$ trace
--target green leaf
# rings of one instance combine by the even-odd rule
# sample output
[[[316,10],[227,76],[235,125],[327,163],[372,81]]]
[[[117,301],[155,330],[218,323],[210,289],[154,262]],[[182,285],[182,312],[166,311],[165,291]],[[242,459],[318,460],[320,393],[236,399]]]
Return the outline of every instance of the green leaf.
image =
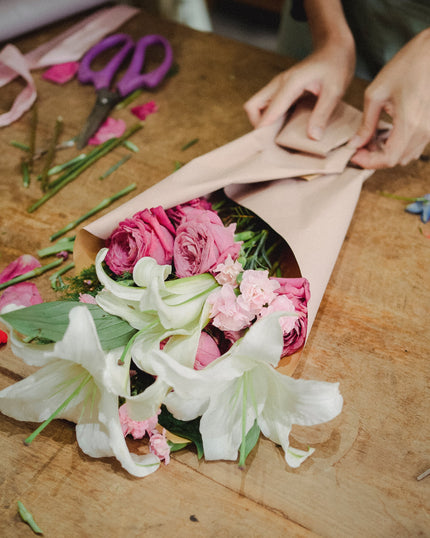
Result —
[[[97,305],[80,303],[75,301],[54,301],[35,305],[4,314],[0,318],[10,325],[17,331],[28,338],[43,338],[54,342],[61,341],[69,324],[69,313],[72,308],[84,305],[90,312],[94,320],[102,348],[108,350],[125,345],[136,331],[126,322],[120,318],[107,313]]]
[[[201,459],[204,455],[202,438],[199,429],[200,421],[200,417],[190,421],[182,421],[175,418],[167,409],[164,405],[162,405],[160,414],[158,417],[158,421],[160,425],[170,432],[193,442],[196,447],[198,458]]]
[[[240,448],[240,461],[244,463],[249,454],[255,446],[259,438],[260,434],[260,429],[256,419],[253,425],[246,435],[245,439]]]
[[[22,520],[30,526],[34,533],[42,535],[44,533],[36,523],[32,515],[27,509],[22,502],[18,500],[17,502],[18,512]]]

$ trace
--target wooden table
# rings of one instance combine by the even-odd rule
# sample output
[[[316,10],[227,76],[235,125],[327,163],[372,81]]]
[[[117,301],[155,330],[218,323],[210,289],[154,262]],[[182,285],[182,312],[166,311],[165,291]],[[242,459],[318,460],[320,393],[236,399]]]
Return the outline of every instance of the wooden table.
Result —
[[[418,160],[410,166],[377,172],[365,183],[358,206],[296,374],[304,378],[339,381],[345,404],[341,415],[326,425],[309,428],[293,427],[291,444],[316,447],[315,454],[296,470],[286,467],[281,450],[263,437],[243,472],[232,462],[200,463],[191,451],[175,453],[172,462],[144,480],[130,477],[114,459],[94,460],[83,454],[77,445],[72,424],[55,420],[29,448],[22,442],[35,425],[0,417],[1,484],[0,535],[7,537],[29,536],[31,531],[17,516],[17,500],[24,502],[48,537],[130,536],[320,536],[359,537],[430,536],[430,478],[417,482],[416,477],[430,466],[429,383],[430,240],[419,231],[430,232],[417,217],[404,213],[405,202],[381,196],[380,190],[403,196],[419,196],[429,191],[430,163]],[[25,209],[40,196],[39,186],[33,181],[29,188],[22,187],[19,150],[10,145],[10,140],[28,141],[30,114],[1,131],[0,269],[23,253],[33,254],[49,244],[49,236],[107,196],[136,181],[139,192],[173,172],[175,161],[186,162],[251,130],[242,108],[243,102],[291,61],[286,58],[210,34],[201,33],[142,14],[122,27],[136,36],[143,33],[161,32],[171,41],[180,72],[152,94],[142,95],[138,103],[154,99],[160,108],[133,139],[141,151],[103,182],[97,178],[126,152],[117,149],[31,215]],[[93,89],[73,81],[60,87],[42,79],[40,71],[34,74],[38,92],[39,116],[38,147],[50,138],[57,115],[63,116],[65,127],[64,140],[77,134],[93,102]],[[12,355],[8,345],[0,349],[0,389],[32,371]],[[67,28],[70,20],[15,41],[24,53]],[[21,84],[17,81],[2,89],[1,108],[8,109]],[[355,80],[346,100],[361,107],[363,84]],[[56,298],[46,275],[35,280],[46,301]],[[114,113],[131,125],[134,121],[128,108]],[[182,152],[182,145],[197,137],[200,142]],[[76,150],[57,155],[61,163]]]

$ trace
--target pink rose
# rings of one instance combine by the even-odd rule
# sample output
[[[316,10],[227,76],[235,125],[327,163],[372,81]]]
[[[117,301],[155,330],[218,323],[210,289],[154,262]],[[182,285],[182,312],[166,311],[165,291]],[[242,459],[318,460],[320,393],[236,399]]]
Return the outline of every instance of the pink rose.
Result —
[[[293,354],[303,346],[306,338],[308,322],[307,310],[307,305],[310,298],[310,289],[308,280],[304,278],[272,278],[280,284],[280,288],[276,291],[280,296],[284,295],[290,299],[294,306],[295,310],[298,314],[298,317],[295,321],[294,328],[289,332],[284,334],[284,344],[282,356],[288,356]]]
[[[105,259],[106,263],[115,274],[121,274],[125,272],[132,272],[135,265],[141,257],[153,257],[159,265],[171,264],[175,231],[163,208],[159,207],[144,210],[135,214],[132,218],[122,221],[107,240],[107,246],[109,250]]]
[[[166,212],[169,218],[173,224],[177,227],[181,222],[193,209],[206,210],[212,210],[212,206],[210,202],[204,197],[200,197],[191,200],[183,204],[178,205],[172,208],[167,209]]]
[[[211,306],[210,316],[212,320],[213,325],[223,331],[231,331],[236,332],[249,326],[255,315],[244,309],[239,304],[234,289],[227,284],[211,293],[208,298],[208,302]]]
[[[187,277],[212,271],[230,255],[233,259],[237,259],[242,244],[234,242],[235,224],[225,227],[215,211],[194,209],[188,213],[177,228],[173,254],[177,277]]]
[[[246,270],[243,274],[242,280],[240,284],[240,290],[241,294],[238,299],[238,301],[242,307],[254,313],[254,315],[258,314],[263,307],[268,305],[275,299],[276,295],[275,290],[279,287],[279,283],[268,277],[268,271],[262,270]]]
[[[202,332],[200,336],[199,342],[194,365],[194,370],[200,370],[204,368],[209,364],[219,357],[220,357],[221,353],[217,344],[213,338],[206,332]]]

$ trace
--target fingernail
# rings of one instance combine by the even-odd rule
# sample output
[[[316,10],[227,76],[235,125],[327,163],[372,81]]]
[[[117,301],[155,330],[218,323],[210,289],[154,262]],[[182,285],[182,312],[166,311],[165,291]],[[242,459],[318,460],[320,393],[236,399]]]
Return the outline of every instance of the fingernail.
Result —
[[[310,129],[310,134],[311,138],[317,141],[321,140],[323,133],[323,129],[320,127],[313,127],[311,128]]]
[[[348,141],[347,146],[348,148],[355,149],[359,147],[361,143],[361,137],[357,135],[355,135]]]

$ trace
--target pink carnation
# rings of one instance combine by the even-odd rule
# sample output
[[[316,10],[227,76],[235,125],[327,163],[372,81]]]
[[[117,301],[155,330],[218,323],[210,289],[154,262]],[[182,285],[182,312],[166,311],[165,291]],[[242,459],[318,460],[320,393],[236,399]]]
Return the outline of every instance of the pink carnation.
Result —
[[[209,364],[218,358],[221,354],[218,346],[214,339],[206,332],[202,332],[200,336],[198,347],[194,364],[194,370],[200,370],[204,368]]]
[[[264,317],[269,314],[275,312],[281,311],[290,312],[295,312],[295,308],[293,302],[285,295],[280,295],[273,300],[268,307],[264,307],[259,313],[259,317]],[[297,315],[295,316],[285,316],[280,318],[279,321],[284,334],[286,335],[290,333],[294,328],[297,320]]]
[[[147,432],[149,436],[155,428],[158,422],[158,415],[161,411],[159,410],[158,414],[146,420],[142,421],[137,421],[133,420],[129,417],[126,404],[125,403],[119,407],[119,416],[120,422],[124,436],[131,435],[135,439],[142,439]]]
[[[284,330],[284,344],[282,356],[288,356],[296,352],[304,345],[306,338],[308,322],[308,310],[307,305],[310,298],[310,289],[308,280],[304,278],[272,278],[281,285],[277,291],[280,296],[286,296],[293,303],[295,311],[298,313],[293,329],[287,333]]]
[[[138,118],[143,121],[144,120],[145,120],[147,116],[154,113],[158,111],[158,107],[155,101],[150,101],[144,104],[131,108],[131,112]]]
[[[164,428],[161,434],[158,430],[153,430],[150,435],[150,452],[154,454],[167,465],[170,461],[170,447],[167,440],[166,435],[166,431]]]
[[[275,299],[276,295],[275,290],[280,287],[279,283],[273,279],[269,279],[268,275],[268,271],[256,270],[246,270],[243,274],[242,280],[240,284],[240,290],[241,294],[238,299],[238,301],[243,308],[257,315],[263,307],[268,305]]]
[[[126,123],[121,119],[116,119],[108,117],[105,121],[99,128],[95,134],[89,139],[88,144],[91,145],[98,145],[103,143],[112,138],[117,138],[123,135],[126,129]]]
[[[225,227],[217,214],[213,211],[194,209],[188,212],[177,229],[173,255],[177,277],[187,277],[212,271],[230,255],[235,260],[240,252],[241,244],[234,241],[235,223]]]
[[[239,274],[243,271],[242,265],[237,261],[233,260],[229,254],[225,262],[218,265],[215,270],[215,278],[217,282],[221,285],[228,284],[235,288],[238,286],[237,282],[237,278]]]
[[[84,293],[80,293],[79,296],[79,302],[81,302],[87,304],[97,304],[95,297],[90,294]]]
[[[249,326],[255,315],[244,309],[240,306],[233,288],[227,284],[216,290],[208,297],[208,302],[211,306],[210,316],[212,320],[213,325],[217,327],[222,331],[231,331],[235,332]]]
[[[162,207],[150,208],[135,214],[132,218],[122,221],[107,240],[108,252],[105,259],[106,263],[115,274],[121,274],[125,272],[131,272],[138,261],[143,257],[153,257],[159,265],[171,264],[172,258],[175,230]]]
[[[67,82],[72,79],[75,75],[79,67],[79,62],[66,62],[60,64],[54,65],[48,69],[42,74],[42,78],[53,82],[59,84],[63,84]]]

